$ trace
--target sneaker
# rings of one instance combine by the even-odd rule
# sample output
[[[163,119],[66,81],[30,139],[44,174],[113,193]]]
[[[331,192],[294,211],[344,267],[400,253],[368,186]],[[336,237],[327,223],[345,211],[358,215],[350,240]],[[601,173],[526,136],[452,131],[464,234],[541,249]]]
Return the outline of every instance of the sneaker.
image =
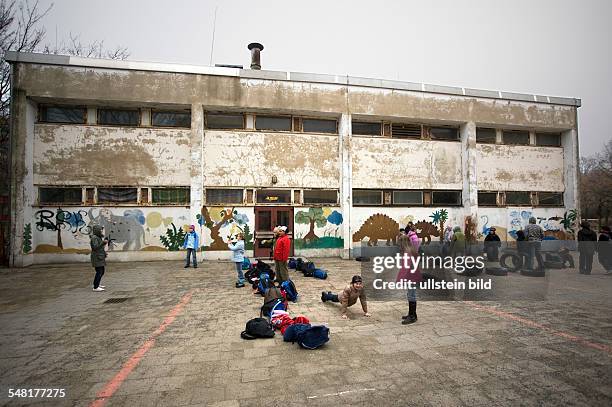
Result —
[[[326,302],[327,300],[327,293],[323,291],[321,294],[321,300],[322,302]]]
[[[198,268],[197,265],[194,265],[193,268]]]
[[[98,288],[95,288],[92,290],[98,292],[105,291],[105,289],[99,286]]]
[[[235,285],[236,288],[240,288],[245,287],[245,284],[244,283],[236,282]]]
[[[106,287],[103,285],[99,285],[99,288],[101,288],[105,289]]]
[[[190,266],[189,265],[185,265],[184,268],[189,268]]]

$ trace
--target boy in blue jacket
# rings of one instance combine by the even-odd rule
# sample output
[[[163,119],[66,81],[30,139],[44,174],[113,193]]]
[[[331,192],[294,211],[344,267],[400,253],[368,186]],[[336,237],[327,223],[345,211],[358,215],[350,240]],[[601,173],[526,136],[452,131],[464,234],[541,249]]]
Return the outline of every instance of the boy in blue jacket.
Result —
[[[197,262],[196,253],[199,246],[199,239],[198,235],[195,231],[195,225],[190,225],[189,230],[185,237],[183,248],[187,249],[186,262],[184,268],[188,268],[190,265],[190,256],[194,257],[193,258],[193,267],[197,269]]]

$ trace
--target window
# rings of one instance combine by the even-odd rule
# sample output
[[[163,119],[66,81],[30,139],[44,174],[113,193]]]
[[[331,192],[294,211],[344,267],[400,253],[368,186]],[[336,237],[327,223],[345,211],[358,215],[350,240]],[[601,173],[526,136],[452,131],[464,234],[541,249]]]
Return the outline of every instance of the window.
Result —
[[[421,139],[421,125],[415,124],[409,124],[393,123],[391,126],[392,130],[391,133],[393,138],[412,138]]]
[[[530,192],[524,192],[522,191],[518,192],[506,192],[506,205],[531,205]]]
[[[503,144],[520,145],[529,145],[529,131],[503,131]]]
[[[353,190],[353,205],[382,205],[383,193],[379,190]]]
[[[98,188],[98,203],[137,203],[137,188]]]
[[[496,143],[496,131],[495,129],[487,128],[477,128],[476,131],[476,142],[479,143],[492,143],[492,144]]]
[[[292,123],[291,117],[287,116],[263,116],[257,115],[255,119],[255,126],[256,130],[286,131],[291,131]]]
[[[291,203],[291,190],[257,190],[257,203]]]
[[[478,205],[481,206],[497,206],[497,192],[478,192]]]
[[[190,112],[172,112],[152,111],[152,126],[167,127],[176,127],[191,128],[191,116]]]
[[[243,204],[243,189],[206,189],[206,203],[211,205],[218,204]]]
[[[72,188],[52,187],[39,187],[39,204],[57,204],[61,203],[66,204],[82,204],[82,189],[79,187]]]
[[[304,118],[302,121],[303,132],[320,133],[329,133],[333,134],[337,133],[337,120],[317,119],[312,119]]]
[[[183,204],[188,205],[190,202],[190,188],[152,188],[152,204]]]
[[[423,191],[393,191],[393,205],[423,205]]]
[[[559,192],[538,192],[538,199],[539,205],[544,206],[563,206],[563,193]]]
[[[336,190],[304,190],[304,204],[337,204],[337,195],[338,195]]]
[[[98,109],[98,124],[105,125],[139,126],[140,122],[140,112],[137,110],[106,109]]]
[[[86,124],[87,109],[82,107],[54,106],[42,106],[40,113],[40,122],[55,123],[78,124]]]
[[[536,146],[546,146],[561,147],[561,135],[557,133],[536,133]]]
[[[461,191],[432,191],[432,205],[461,205]]]
[[[382,127],[381,123],[365,122],[360,122],[352,121],[352,135],[364,135],[381,136],[381,127]]]
[[[209,129],[245,129],[244,114],[216,113],[207,113],[206,118],[206,127]]]
[[[446,127],[430,127],[430,133],[431,139],[438,140],[459,140],[458,133],[458,129],[454,128]]]

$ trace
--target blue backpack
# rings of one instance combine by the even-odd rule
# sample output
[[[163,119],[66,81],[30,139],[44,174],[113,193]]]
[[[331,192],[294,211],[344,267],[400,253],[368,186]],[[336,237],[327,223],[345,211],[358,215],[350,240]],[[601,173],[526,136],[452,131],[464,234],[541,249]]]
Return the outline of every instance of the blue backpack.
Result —
[[[301,331],[296,334],[296,341],[301,348],[310,349],[314,349],[318,348],[323,345],[329,341],[329,328],[323,325],[318,325],[316,326],[311,326]]]
[[[268,273],[261,273],[259,277],[259,282],[257,287],[259,292],[263,297],[269,288],[273,286],[273,282],[271,281],[270,276]]]
[[[295,258],[289,258],[288,261],[288,268],[291,269],[296,269],[297,265],[297,262]]]
[[[294,302],[296,302],[298,297],[298,293],[294,283],[290,280],[285,280],[287,281],[283,281],[281,285],[281,289],[285,291],[286,296],[287,300]]]
[[[308,324],[292,324],[287,327],[283,335],[283,340],[286,342],[296,342],[298,334],[307,329],[312,325]]]
[[[249,259],[246,257],[244,257],[241,268],[243,269],[241,270],[250,270],[251,263]]]
[[[327,277],[327,272],[321,269],[317,269],[319,268],[315,269],[313,273],[313,277],[319,279],[326,279]]]
[[[307,262],[303,263],[302,270],[304,276],[307,277],[312,277],[316,267],[314,263],[309,261],[310,262]]]

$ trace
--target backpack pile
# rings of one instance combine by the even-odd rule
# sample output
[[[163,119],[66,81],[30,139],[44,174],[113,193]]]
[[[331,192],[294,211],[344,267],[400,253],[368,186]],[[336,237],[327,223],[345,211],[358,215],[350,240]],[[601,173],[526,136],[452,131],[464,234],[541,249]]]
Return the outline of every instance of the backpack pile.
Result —
[[[325,270],[317,268],[314,263],[310,261],[305,262],[300,258],[295,259],[296,271],[302,272],[305,277],[312,277],[320,279],[327,279],[327,273]]]
[[[313,326],[309,324],[294,323],[287,327],[283,335],[283,340],[286,342],[298,343],[299,346],[305,349],[316,349],[322,346],[329,341],[329,328],[323,325],[317,325]]]

